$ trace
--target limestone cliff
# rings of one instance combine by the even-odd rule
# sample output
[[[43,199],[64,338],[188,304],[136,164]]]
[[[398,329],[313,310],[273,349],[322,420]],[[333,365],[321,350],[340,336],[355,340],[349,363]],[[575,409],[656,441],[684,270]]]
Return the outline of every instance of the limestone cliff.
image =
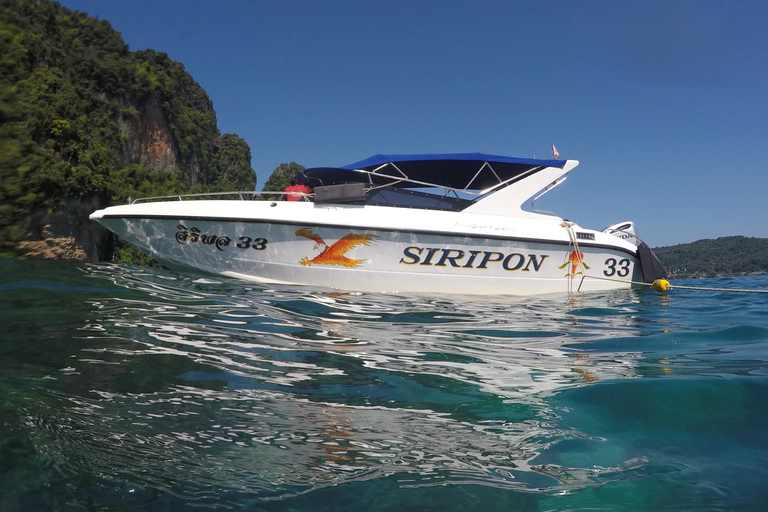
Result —
[[[124,201],[129,197],[236,189],[251,190],[256,186],[247,143],[235,135],[219,133],[211,99],[178,62],[155,50],[131,51],[107,21],[101,21],[46,0],[1,0],[0,5],[0,250],[12,250],[21,256],[96,260],[110,258],[114,242],[109,234],[86,217],[95,209]]]

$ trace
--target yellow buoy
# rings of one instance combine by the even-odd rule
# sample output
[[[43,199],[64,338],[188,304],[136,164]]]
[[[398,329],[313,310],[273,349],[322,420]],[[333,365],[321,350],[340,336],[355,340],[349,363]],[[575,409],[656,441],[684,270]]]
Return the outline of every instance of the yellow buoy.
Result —
[[[650,285],[654,290],[658,292],[665,292],[671,289],[671,284],[667,280],[663,279],[657,279]]]

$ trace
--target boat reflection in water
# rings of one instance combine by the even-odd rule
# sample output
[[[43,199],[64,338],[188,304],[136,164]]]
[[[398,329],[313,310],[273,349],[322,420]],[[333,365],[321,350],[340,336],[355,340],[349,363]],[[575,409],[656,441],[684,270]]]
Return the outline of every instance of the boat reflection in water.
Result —
[[[304,287],[270,288],[240,281],[98,264],[85,270],[96,282],[108,280],[129,291],[86,301],[88,320],[78,331],[78,347],[62,376],[67,388],[46,401],[27,405],[28,421],[41,427],[32,431],[39,449],[72,472],[90,471],[113,481],[197,496],[202,501],[221,497],[221,488],[253,494],[260,499],[276,499],[340,483],[393,477],[399,486],[468,483],[554,492],[597,483],[642,466],[643,461],[629,460],[610,468],[557,467],[537,463],[537,456],[570,438],[599,444],[600,440],[563,423],[560,410],[548,401],[562,391],[606,380],[635,378],[634,353],[581,353],[570,345],[614,337],[631,337],[661,330],[661,325],[636,320],[636,305],[645,295],[629,289],[575,297],[563,295],[532,299],[443,297],[332,293]]]

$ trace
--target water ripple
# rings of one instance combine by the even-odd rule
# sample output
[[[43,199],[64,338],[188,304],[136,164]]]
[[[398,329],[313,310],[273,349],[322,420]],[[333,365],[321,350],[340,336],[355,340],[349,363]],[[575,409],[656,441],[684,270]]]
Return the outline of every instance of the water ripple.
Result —
[[[588,411],[613,398],[605,384],[699,377],[766,377],[768,326],[755,312],[766,306],[754,297],[713,310],[721,298],[675,297],[637,291],[531,298],[432,297],[334,292],[309,288],[262,286],[238,281],[115,265],[83,266],[81,278],[94,286],[77,286],[79,319],[43,334],[51,351],[40,359],[33,332],[22,327],[14,333],[21,342],[32,344],[28,355],[14,354],[14,378],[1,388],[36,452],[51,462],[64,479],[93,474],[98,486],[148,498],[147,489],[184,498],[184,502],[212,508],[238,506],[244,495],[266,504],[345,484],[394,480],[401,489],[470,484],[551,496],[589,495],[587,489],[650,477],[685,480],[698,470],[639,441],[619,442],[624,438],[589,421]],[[52,284],[47,290],[66,295],[74,290]],[[12,285],[4,293],[17,293],[23,286]]]

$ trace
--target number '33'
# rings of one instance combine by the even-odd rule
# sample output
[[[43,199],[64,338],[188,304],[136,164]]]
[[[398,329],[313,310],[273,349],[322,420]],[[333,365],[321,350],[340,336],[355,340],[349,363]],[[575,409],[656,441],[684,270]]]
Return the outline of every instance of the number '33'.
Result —
[[[605,262],[607,269],[603,272],[605,276],[611,277],[615,275],[619,277],[625,277],[629,274],[630,268],[630,261],[627,259],[622,259],[618,261],[614,258],[608,258]]]

